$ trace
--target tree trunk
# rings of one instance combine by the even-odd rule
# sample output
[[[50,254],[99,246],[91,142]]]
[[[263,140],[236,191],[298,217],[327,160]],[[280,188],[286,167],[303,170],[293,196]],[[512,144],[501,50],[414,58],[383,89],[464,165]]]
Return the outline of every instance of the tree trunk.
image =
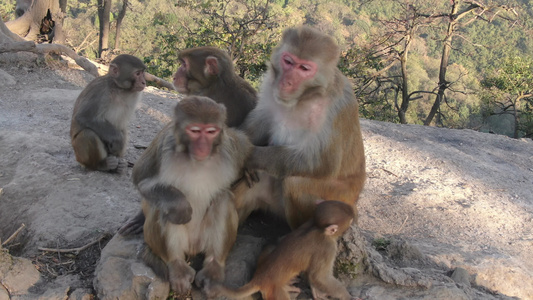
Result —
[[[105,58],[109,51],[109,42],[110,20],[110,12],[112,1],[110,0],[98,0],[99,29],[100,33],[99,38],[99,49],[98,56],[101,58]]]
[[[114,49],[119,49],[120,40],[121,32],[121,26],[123,19],[125,16],[127,8],[129,3],[128,0],[123,0],[123,4],[122,9],[119,14],[117,18],[116,29],[115,42]]]
[[[5,24],[10,31],[22,37],[27,40],[37,41],[39,38],[41,26],[43,20],[47,14],[47,10],[51,11],[53,21],[62,21],[62,14],[59,5],[59,0],[35,0],[29,9],[20,17],[12,21],[5,23]],[[56,29],[54,28],[54,34]]]
[[[452,5],[452,10],[450,14],[450,23],[449,23],[446,36],[444,40],[439,73],[438,91],[436,97],[435,101],[424,123],[426,126],[430,125],[434,117],[440,108],[440,104],[444,98],[444,93],[448,87],[448,83],[446,80],[446,75],[450,52],[451,52],[452,41],[457,21],[456,17],[460,1],[454,1]]]

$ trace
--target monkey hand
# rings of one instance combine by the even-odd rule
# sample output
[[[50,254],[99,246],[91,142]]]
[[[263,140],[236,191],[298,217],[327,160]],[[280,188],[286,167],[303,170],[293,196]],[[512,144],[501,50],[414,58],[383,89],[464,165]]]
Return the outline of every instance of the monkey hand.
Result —
[[[117,132],[106,144],[107,148],[109,154],[113,155],[117,155],[122,152],[122,151],[124,147],[124,136],[121,132]]]
[[[245,168],[246,172],[251,173],[256,170],[264,170],[265,168],[265,155],[268,155],[268,153],[265,153],[266,147],[261,147],[255,146],[252,151],[245,163]]]
[[[192,208],[189,202],[185,199],[181,198],[182,199],[173,199],[169,201],[161,201],[160,205],[161,211],[161,215],[160,213],[162,224],[169,222],[175,224],[185,224],[191,221],[192,215]]]
[[[243,176],[249,188],[250,188],[257,182],[259,182],[259,176],[256,170],[252,170],[244,169],[244,173]]]

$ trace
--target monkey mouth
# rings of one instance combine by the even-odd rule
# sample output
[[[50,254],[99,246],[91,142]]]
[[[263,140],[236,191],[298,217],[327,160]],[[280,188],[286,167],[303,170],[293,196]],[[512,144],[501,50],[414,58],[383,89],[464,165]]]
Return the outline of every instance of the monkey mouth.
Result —
[[[287,108],[293,107],[297,102],[295,99],[287,98],[284,97],[278,93],[279,94],[275,97],[274,98],[275,102],[285,107],[289,107]]]

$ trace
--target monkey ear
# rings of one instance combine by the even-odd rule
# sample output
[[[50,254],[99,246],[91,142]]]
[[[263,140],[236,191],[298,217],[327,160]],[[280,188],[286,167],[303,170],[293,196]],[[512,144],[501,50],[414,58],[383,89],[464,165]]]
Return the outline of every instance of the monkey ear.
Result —
[[[218,75],[220,71],[219,68],[218,60],[216,57],[212,56],[208,56],[205,61],[205,65],[204,72],[206,75],[212,75],[210,76],[217,75]]]
[[[119,74],[119,69],[118,65],[114,64],[110,64],[108,72],[108,74],[110,74],[113,78],[117,78]]]
[[[334,235],[338,230],[338,225],[334,224],[330,225],[325,228],[325,234],[328,235]]]

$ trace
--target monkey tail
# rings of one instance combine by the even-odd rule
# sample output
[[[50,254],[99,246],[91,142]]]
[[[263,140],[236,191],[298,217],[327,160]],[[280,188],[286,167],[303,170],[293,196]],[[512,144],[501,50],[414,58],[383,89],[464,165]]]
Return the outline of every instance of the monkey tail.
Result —
[[[238,299],[248,297],[260,290],[258,287],[251,283],[249,283],[237,289],[232,289],[220,284],[218,284],[208,288],[208,293],[207,291],[208,296],[212,297],[223,296],[227,297],[231,299]]]
[[[142,258],[145,263],[150,267],[151,267],[155,274],[162,279],[166,281],[170,280],[169,279],[169,272],[167,264],[159,257],[153,253],[149,246],[145,244],[144,243],[144,248],[142,252]]]

